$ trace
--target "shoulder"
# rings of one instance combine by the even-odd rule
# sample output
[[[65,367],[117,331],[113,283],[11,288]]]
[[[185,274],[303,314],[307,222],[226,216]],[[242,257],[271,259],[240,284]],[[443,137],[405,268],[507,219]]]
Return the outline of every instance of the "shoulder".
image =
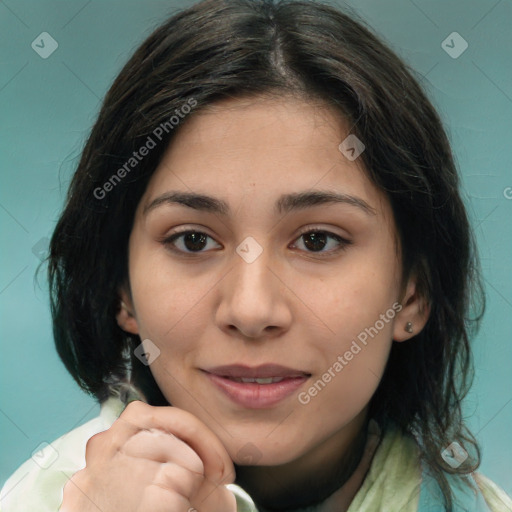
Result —
[[[56,512],[62,501],[63,488],[70,477],[85,466],[85,452],[87,440],[92,436],[109,428],[125,407],[125,404],[115,397],[111,397],[101,404],[100,414],[95,418],[63,435],[50,443],[23,463],[6,481],[0,492],[0,512],[24,512],[31,510],[41,512]]]
[[[499,486],[483,475],[476,472],[462,474],[443,472],[452,493],[453,503],[453,512],[512,512],[512,500]],[[437,512],[443,508],[444,498],[439,484],[432,474],[429,468],[422,461],[422,473],[418,512]]]
[[[413,490],[412,496],[417,496],[417,505],[411,508],[420,512],[438,512],[443,509],[444,498],[438,483],[433,477],[429,469],[420,456],[418,440],[415,436],[404,435],[396,429],[392,427],[386,437],[389,440],[387,458],[399,460],[401,465],[408,462],[410,470],[408,471],[409,477],[404,479],[409,485],[409,492]],[[452,492],[454,500],[453,512],[512,512],[512,500],[500,487],[482,474],[475,472],[468,474],[454,474],[443,472]]]
[[[512,512],[512,501],[508,495],[498,486],[493,482],[484,476],[475,472],[467,475],[445,474],[451,489],[454,500],[453,507],[453,512]],[[438,512],[440,506],[443,502],[440,488],[436,481],[425,470],[423,474],[418,512]]]
[[[491,512],[508,512],[512,511],[512,498],[506,494],[504,490],[495,483],[485,476],[479,473],[473,473],[473,477],[479,488]]]
[[[355,512],[362,509],[369,510],[400,510],[404,512],[440,512],[443,508],[444,499],[439,485],[421,459],[419,447],[415,438],[402,433],[395,427],[389,426],[385,431],[363,484],[349,507],[349,512]],[[481,474],[459,475],[445,473],[455,500],[453,512],[512,512],[512,502],[509,496],[496,484]]]

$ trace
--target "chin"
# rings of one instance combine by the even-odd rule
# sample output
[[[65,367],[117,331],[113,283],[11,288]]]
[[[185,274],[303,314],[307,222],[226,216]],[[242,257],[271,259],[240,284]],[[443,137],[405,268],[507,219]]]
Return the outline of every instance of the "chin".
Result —
[[[244,442],[237,443],[234,447],[230,446],[228,452],[234,463],[240,466],[277,466],[289,463],[301,456],[304,451],[297,451],[297,444],[287,443],[278,447],[267,439],[254,440],[252,441],[248,440]]]

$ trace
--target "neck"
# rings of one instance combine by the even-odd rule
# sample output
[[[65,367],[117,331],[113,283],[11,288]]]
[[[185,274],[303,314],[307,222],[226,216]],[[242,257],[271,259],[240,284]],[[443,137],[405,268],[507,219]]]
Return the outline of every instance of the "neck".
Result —
[[[346,483],[359,465],[365,448],[368,432],[368,420],[365,413],[353,434],[340,439],[340,432],[334,435],[314,449],[314,453],[310,452],[288,463],[277,466],[243,466],[235,465],[237,478],[235,483],[246,490],[252,498],[261,512],[280,511],[311,506],[322,502]]]

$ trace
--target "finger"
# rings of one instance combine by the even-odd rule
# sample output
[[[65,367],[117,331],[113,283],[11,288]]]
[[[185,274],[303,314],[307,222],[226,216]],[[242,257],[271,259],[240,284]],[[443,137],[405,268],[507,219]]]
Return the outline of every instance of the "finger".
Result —
[[[169,495],[176,494],[187,500],[192,496],[198,493],[205,480],[204,475],[192,472],[181,466],[172,462],[166,463],[160,463],[147,459],[130,456],[122,452],[118,452],[108,472],[109,481],[114,484],[116,488],[112,488],[103,481],[99,481],[95,474],[95,485],[100,485],[112,492],[120,499],[133,503],[140,502],[142,490],[143,496],[148,497],[146,489],[150,487],[154,492],[161,488],[167,490]],[[141,508],[145,512],[151,509]],[[170,508],[166,510],[174,510]]]
[[[171,433],[167,433],[159,429],[150,429],[148,430],[140,430],[128,439],[120,449],[124,453],[133,457],[146,458],[160,463],[173,462],[182,466],[190,471],[198,474],[204,476],[204,466],[202,461],[198,454],[187,444]]]
[[[191,413],[171,406],[151,406],[141,401],[134,401],[129,403],[119,418],[133,426],[133,428],[146,429],[158,428],[171,433],[189,445],[200,457],[204,466],[204,474],[206,478],[216,483],[228,484],[234,481],[235,473],[233,463],[224,446],[215,434],[201,421]]]
[[[222,484],[215,484],[212,482],[205,481],[198,494],[192,497],[190,501],[195,509],[199,512],[201,511],[208,512],[237,512],[237,507],[235,495]]]
[[[186,498],[157,484],[146,487],[142,500],[144,508],[140,510],[147,510],[153,512],[191,512],[192,506],[187,498]]]
[[[179,465],[174,463],[164,463],[159,465],[159,467],[152,481],[152,485],[157,485],[168,490],[173,491],[187,499],[192,496],[196,495],[199,491],[204,481],[204,476],[190,471]]]

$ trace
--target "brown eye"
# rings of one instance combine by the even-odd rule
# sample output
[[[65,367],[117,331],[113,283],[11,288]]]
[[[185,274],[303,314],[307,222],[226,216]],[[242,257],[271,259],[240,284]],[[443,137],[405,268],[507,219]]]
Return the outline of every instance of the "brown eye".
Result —
[[[203,250],[208,246],[208,239],[213,240],[210,236],[205,233],[197,231],[190,230],[185,232],[176,233],[167,238],[162,243],[167,246],[168,246],[173,250],[186,253],[196,253],[207,252]]]
[[[310,230],[301,234],[297,240],[302,240],[303,248],[300,247],[301,244],[294,244],[301,250],[321,256],[326,255],[331,255],[347,248],[352,242],[328,231],[322,230]],[[192,230],[187,230],[173,234],[162,241],[163,245],[176,252],[184,254],[200,254],[215,248],[209,241],[211,240],[220,247],[209,235],[203,232]]]
[[[331,232],[319,230],[310,230],[310,231],[302,233],[297,240],[302,239],[306,252],[325,254],[331,254],[344,249],[353,242],[351,242]],[[330,246],[330,247],[335,247],[324,251],[325,248]],[[334,240],[336,243],[329,243],[329,240]]]
[[[319,232],[313,232],[302,235],[304,242],[304,244],[307,249],[311,251],[321,251],[326,245],[329,237],[325,233]]]

